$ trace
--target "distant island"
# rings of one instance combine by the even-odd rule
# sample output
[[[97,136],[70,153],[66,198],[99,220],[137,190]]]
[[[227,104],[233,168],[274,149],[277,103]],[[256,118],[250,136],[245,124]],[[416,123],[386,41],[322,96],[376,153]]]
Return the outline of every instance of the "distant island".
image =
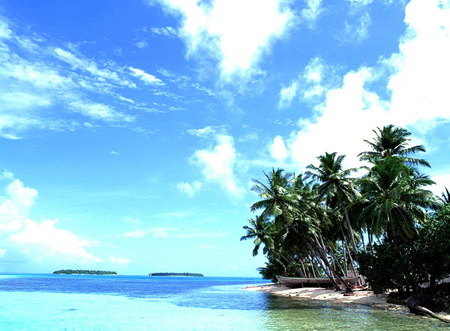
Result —
[[[53,272],[53,274],[79,274],[98,275],[117,275],[117,272],[113,271],[90,270],[78,270],[68,269],[64,269],[62,270],[58,270]]]
[[[179,277],[204,277],[204,275],[199,273],[177,273],[167,272],[164,272],[160,273],[150,273],[149,276],[167,276],[174,277],[172,276]]]

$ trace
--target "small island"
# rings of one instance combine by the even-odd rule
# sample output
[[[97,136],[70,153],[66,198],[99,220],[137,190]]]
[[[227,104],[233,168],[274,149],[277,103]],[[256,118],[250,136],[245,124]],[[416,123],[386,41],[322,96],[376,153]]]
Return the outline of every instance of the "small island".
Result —
[[[204,275],[199,273],[181,273],[165,272],[162,272],[158,273],[150,273],[149,276],[157,276],[174,277],[204,277]]]
[[[70,274],[97,275],[117,275],[117,272],[113,271],[90,270],[78,270],[68,269],[64,269],[62,270],[58,270],[53,272],[53,274]]]

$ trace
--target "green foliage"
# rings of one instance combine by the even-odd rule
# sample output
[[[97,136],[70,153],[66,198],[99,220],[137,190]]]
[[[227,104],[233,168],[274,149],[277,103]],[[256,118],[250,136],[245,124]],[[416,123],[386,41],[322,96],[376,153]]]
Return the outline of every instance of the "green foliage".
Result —
[[[158,273],[150,273],[149,276],[169,276],[188,277],[204,277],[204,275],[199,273],[189,273],[185,272],[183,273],[165,272],[162,272]]]
[[[62,270],[58,270],[53,272],[53,274],[79,274],[98,275],[117,275],[117,272],[113,271],[90,270],[80,270],[68,269],[64,269]]]
[[[418,292],[422,284],[430,283],[430,287],[434,287],[437,281],[444,279],[450,275],[450,223],[450,205],[446,204],[418,229],[418,234],[412,241],[403,243],[399,246],[393,242],[386,240],[380,245],[375,245],[373,253],[361,253],[357,256],[361,272],[367,279],[375,293],[381,293],[389,289],[396,289],[400,291],[411,291]]]
[[[306,173],[296,176],[278,169],[265,174],[265,182],[254,180],[253,190],[261,199],[250,206],[251,212],[261,212],[254,218],[249,220],[250,224],[243,228],[248,232],[240,240],[253,239],[253,256],[260,251],[269,259],[265,267],[259,269],[264,278],[273,279],[278,275],[308,277],[327,276],[334,279],[351,271],[365,275],[376,294],[392,288],[401,291],[418,291],[420,285],[429,281],[432,287],[439,280],[450,275],[450,194],[448,190],[438,199],[426,188],[434,182],[426,175],[419,172],[417,166],[430,166],[426,160],[412,157],[417,153],[426,151],[422,145],[410,146],[410,133],[405,129],[388,125],[374,130],[375,136],[372,141],[364,140],[372,149],[358,155],[366,164],[363,168],[366,172],[359,178],[350,177],[357,169],[344,169],[345,156],[335,153],[326,153],[318,157],[318,165],[308,165]],[[368,245],[363,241],[368,238]]]
[[[270,262],[270,261],[265,263],[265,267],[262,267],[258,268],[258,270],[264,280],[265,279],[272,280],[272,282],[277,282],[277,280],[276,276],[279,275],[285,275],[285,270],[284,266],[279,263],[275,262]]]
[[[391,242],[387,241],[380,245],[375,245],[373,254],[361,252],[357,258],[360,268],[360,272],[364,275],[376,294],[382,293],[389,289],[392,290],[398,290],[401,292],[409,292],[412,290],[417,293],[419,285],[427,281],[427,273],[423,266],[423,259],[417,255],[417,250],[412,244],[408,245],[402,245],[402,248],[397,247]]]

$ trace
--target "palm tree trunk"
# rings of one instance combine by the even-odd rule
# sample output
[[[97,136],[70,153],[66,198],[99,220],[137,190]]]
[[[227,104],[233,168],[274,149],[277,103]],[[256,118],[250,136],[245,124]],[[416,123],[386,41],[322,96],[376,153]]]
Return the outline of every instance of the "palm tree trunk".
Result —
[[[355,265],[354,261],[349,248],[347,241],[344,238],[344,243],[346,251],[347,250],[350,262],[351,269],[355,276],[358,276],[358,273],[356,272]],[[342,227],[341,230],[342,232]]]
[[[315,235],[314,237],[315,241],[317,246],[318,246],[318,252],[319,256],[325,265],[329,272],[329,276],[330,278],[337,287],[337,288],[341,289],[340,285],[337,283],[336,279],[338,280],[345,289],[347,293],[353,292],[352,290],[344,280],[340,277],[336,271],[331,265],[328,260],[326,249],[325,247],[322,247],[317,237]]]
[[[359,253],[358,252],[358,251],[355,240],[353,231],[348,213],[346,208],[344,207],[346,206],[342,206],[342,207],[344,214],[345,219],[347,224],[348,230],[350,237],[353,249],[355,254]]]
[[[330,249],[330,256],[332,260],[334,265],[335,265],[335,269],[339,268],[343,275],[346,276],[346,273],[345,273],[341,263],[339,263],[339,261],[336,256],[333,250],[330,246],[328,246]]]
[[[303,276],[301,277],[307,277],[307,272],[304,264],[302,260],[303,259],[299,259],[303,273]]]
[[[344,243],[342,243],[343,256],[344,260],[345,268],[345,275],[348,275],[348,264],[347,257],[346,248],[344,247]]]

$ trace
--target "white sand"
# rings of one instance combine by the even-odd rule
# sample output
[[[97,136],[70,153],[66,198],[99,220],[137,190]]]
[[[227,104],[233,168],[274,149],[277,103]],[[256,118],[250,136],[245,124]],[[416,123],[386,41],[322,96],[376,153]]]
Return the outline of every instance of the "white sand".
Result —
[[[269,284],[270,285],[250,286],[245,288],[246,290],[267,292],[276,295],[295,297],[314,300],[321,300],[346,304],[359,304],[389,310],[397,310],[407,312],[408,310],[406,306],[386,303],[387,295],[377,295],[372,292],[374,291],[360,290],[355,290],[353,296],[344,296],[344,292],[321,288],[310,288],[306,287],[302,288],[289,288],[281,285]]]

